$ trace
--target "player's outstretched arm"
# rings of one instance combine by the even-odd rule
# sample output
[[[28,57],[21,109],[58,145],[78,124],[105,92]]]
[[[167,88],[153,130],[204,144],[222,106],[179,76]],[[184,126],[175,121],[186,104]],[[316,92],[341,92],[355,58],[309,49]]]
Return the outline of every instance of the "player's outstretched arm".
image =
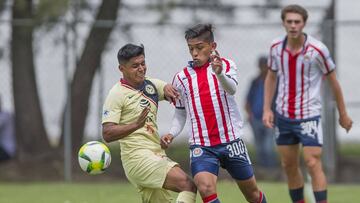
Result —
[[[147,116],[150,110],[150,108],[144,108],[140,115],[136,121],[132,123],[123,125],[118,124],[109,122],[103,124],[102,133],[103,131],[103,137],[106,142],[110,142],[118,140],[123,138],[131,134],[131,133],[144,126],[146,121]]]
[[[334,71],[330,73],[329,73],[327,77],[329,81],[331,88],[337,104],[337,107],[339,115],[339,122],[342,128],[343,127],[347,132],[351,129],[353,121],[352,120],[348,115],[347,113],[345,104],[344,99],[340,85],[336,77],[336,73]]]
[[[186,110],[184,109],[175,109],[174,115],[172,120],[172,124],[170,130],[168,134],[162,136],[160,140],[161,147],[164,149],[168,148],[170,144],[171,144],[173,140],[182,130],[186,122]]]
[[[164,93],[165,97],[168,101],[172,101],[179,98],[179,94],[177,90],[170,84],[166,84],[164,87]]]

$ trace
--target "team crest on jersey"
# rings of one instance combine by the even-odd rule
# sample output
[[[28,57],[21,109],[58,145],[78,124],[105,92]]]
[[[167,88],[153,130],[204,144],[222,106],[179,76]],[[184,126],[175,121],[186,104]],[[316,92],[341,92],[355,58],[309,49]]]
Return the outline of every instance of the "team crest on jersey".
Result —
[[[149,84],[148,83],[145,87],[145,91],[146,93],[151,95],[155,94],[155,90],[153,86]]]
[[[145,99],[141,99],[140,104],[140,106],[144,108],[150,106],[150,102],[149,101]]]
[[[311,56],[309,55],[304,55],[304,61],[305,63],[309,63],[311,59]]]
[[[203,150],[200,148],[194,148],[192,151],[193,158],[194,157],[199,157],[203,154]]]

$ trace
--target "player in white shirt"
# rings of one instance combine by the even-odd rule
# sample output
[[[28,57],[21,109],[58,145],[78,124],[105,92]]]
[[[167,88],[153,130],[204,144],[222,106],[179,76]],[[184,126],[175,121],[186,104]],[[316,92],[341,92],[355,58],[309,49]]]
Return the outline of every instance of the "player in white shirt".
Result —
[[[180,98],[175,101],[176,110],[169,134],[163,136],[161,140],[161,145],[166,149],[174,137],[180,133],[185,123],[187,114],[190,118],[190,128],[191,130],[189,139],[191,155],[191,170],[196,185],[204,203],[219,203],[216,190],[216,182],[220,166],[226,169],[235,180],[248,202],[266,203],[266,199],[262,192],[258,189],[251,164],[245,144],[241,139],[243,124],[238,106],[235,101],[235,95],[237,83],[235,63],[229,59],[221,58],[216,50],[216,43],[213,36],[212,25],[200,24],[188,29],[185,33],[185,37],[193,60],[181,71],[174,76],[173,86],[177,89],[180,94]]]
[[[322,168],[321,158],[323,139],[320,116],[321,112],[321,105],[320,90],[322,79],[325,75],[329,82],[337,104],[340,125],[347,131],[351,130],[352,122],[351,118],[347,114],[341,89],[337,79],[336,80],[335,65],[326,46],[321,42],[303,32],[308,15],[306,10],[302,7],[298,5],[289,5],[282,10],[281,17],[287,35],[273,41],[270,49],[270,53],[268,62],[269,68],[265,83],[263,123],[270,128],[274,128],[274,116],[276,119],[276,125],[279,131],[276,140],[281,159],[282,165],[287,176],[290,195],[294,203],[300,203],[304,202],[303,191],[304,181],[299,165],[300,149],[298,144],[302,143],[304,158],[309,173],[312,179],[312,185],[314,192],[316,202],[327,203],[327,187],[326,178]],[[276,117],[270,108],[276,87],[277,79],[278,81],[278,92],[276,100]]]

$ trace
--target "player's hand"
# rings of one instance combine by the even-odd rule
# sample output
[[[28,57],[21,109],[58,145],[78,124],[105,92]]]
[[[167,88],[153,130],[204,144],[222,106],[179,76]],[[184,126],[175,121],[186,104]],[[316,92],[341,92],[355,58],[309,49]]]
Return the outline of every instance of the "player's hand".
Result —
[[[216,74],[220,74],[222,71],[223,70],[221,57],[220,56],[218,52],[218,51],[214,50],[210,56],[211,65],[214,73]]]
[[[263,119],[262,117],[263,123],[264,125],[269,128],[273,128],[274,126],[274,115],[272,111],[273,110],[265,110],[263,113]]]
[[[174,138],[175,137],[171,134],[165,134],[167,135],[163,135],[160,140],[160,144],[162,149],[167,149],[172,142]]]
[[[179,94],[177,90],[170,84],[166,84],[164,87],[164,92],[165,98],[169,101],[171,101],[179,98]]]
[[[339,120],[339,122],[341,126],[342,127],[347,131],[345,132],[349,132],[352,127],[353,122],[350,117],[346,114],[342,115],[340,115]]]
[[[137,128],[140,128],[144,126],[147,118],[147,116],[150,111],[150,107],[147,107],[143,109],[135,124],[136,124]]]

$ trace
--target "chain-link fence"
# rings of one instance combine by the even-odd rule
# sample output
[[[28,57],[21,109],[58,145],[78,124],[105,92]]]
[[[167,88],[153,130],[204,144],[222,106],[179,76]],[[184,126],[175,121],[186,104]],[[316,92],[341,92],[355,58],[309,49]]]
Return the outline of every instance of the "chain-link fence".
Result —
[[[126,43],[131,42],[145,45],[148,76],[159,78],[170,82],[174,74],[185,66],[190,58],[184,36],[184,31],[187,25],[179,24],[156,25],[152,24],[135,24],[125,28],[120,23],[112,34],[110,39],[102,56],[101,70],[97,74],[93,84],[89,111],[86,128],[86,134],[92,138],[99,138],[100,114],[102,103],[109,89],[121,76],[119,71],[116,56],[117,50]],[[90,24],[79,22],[77,26],[76,40],[70,29],[67,34],[66,23],[59,23],[50,32],[40,28],[35,32],[34,45],[37,85],[48,132],[51,137],[56,138],[60,133],[62,112],[66,99],[66,82],[65,68],[69,65],[70,73],[74,71],[76,56],[80,56]],[[243,108],[245,96],[252,78],[257,74],[257,58],[261,55],[267,54],[271,40],[285,32],[279,23],[265,23],[263,24],[216,24],[215,36],[220,54],[234,60],[238,68],[239,83],[237,95],[238,104]],[[356,39],[360,32],[360,21],[336,22],[336,60],[339,77],[344,93],[345,98],[349,104],[349,112],[355,121],[360,119],[359,107],[360,95],[353,92],[360,84],[356,78],[357,73],[357,67],[360,63],[356,48],[360,46],[360,42]],[[0,44],[2,57],[0,61],[1,68],[0,81],[0,93],[2,97],[4,108],[13,111],[11,65],[9,48],[10,38],[10,22],[1,22],[0,26],[1,40]],[[172,109],[171,105],[164,104],[159,109],[159,125],[161,133],[167,131]],[[338,133],[341,139],[348,140],[357,139],[360,132],[359,127],[355,124],[349,135],[345,135],[343,130],[339,128]],[[306,26],[306,32],[319,38],[322,34],[315,22]],[[72,44],[66,48],[64,41],[65,36],[69,37]],[[107,24],[98,23],[99,26],[107,26]],[[71,55],[68,59],[65,54]],[[245,138],[250,140],[251,136]]]

